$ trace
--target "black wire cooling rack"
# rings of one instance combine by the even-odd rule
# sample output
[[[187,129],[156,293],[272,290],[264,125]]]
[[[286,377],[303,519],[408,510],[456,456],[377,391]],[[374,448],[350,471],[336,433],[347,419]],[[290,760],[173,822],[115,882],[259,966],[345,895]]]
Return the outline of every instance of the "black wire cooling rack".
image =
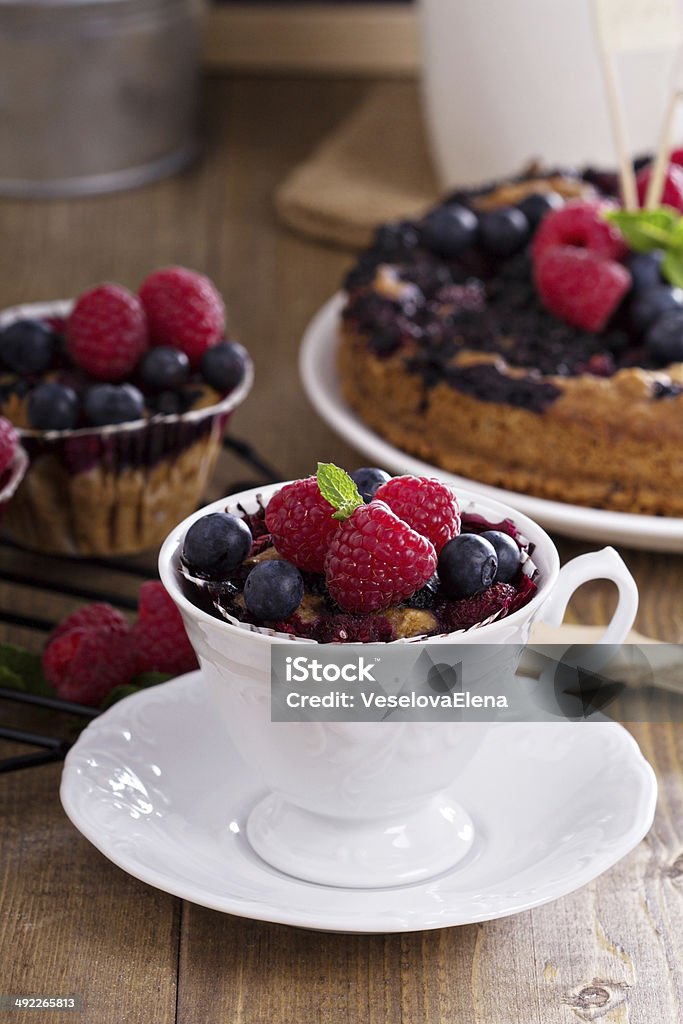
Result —
[[[2,581],[80,599],[84,602],[104,601],[129,611],[137,608],[137,600],[107,590],[106,585],[94,587],[68,580],[68,569],[63,573],[49,572],[56,565],[69,566],[69,559],[60,555],[31,560],[31,568],[28,572],[2,568]],[[66,738],[0,724],[0,738],[39,749],[25,754],[0,758],[0,774],[63,760],[73,741]],[[252,478],[232,480],[222,488],[223,493],[233,493],[280,480],[282,476],[246,442],[234,437],[226,437],[222,445],[255,474]],[[51,697],[0,687],[0,705],[19,704],[76,717],[84,722],[94,718],[100,713],[97,709]],[[115,558],[79,559],[79,566],[102,570],[101,579],[105,582],[107,570],[138,577],[141,583],[150,578],[151,569],[135,559]],[[0,625],[21,627],[46,636],[54,627],[56,622],[40,617],[0,608]],[[0,538],[0,550],[21,550],[7,539]]]

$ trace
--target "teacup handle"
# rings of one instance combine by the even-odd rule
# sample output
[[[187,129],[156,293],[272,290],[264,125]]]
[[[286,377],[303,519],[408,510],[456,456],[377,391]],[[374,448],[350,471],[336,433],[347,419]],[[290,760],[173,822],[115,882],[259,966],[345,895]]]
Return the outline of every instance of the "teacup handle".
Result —
[[[638,592],[636,584],[627,566],[614,548],[606,547],[601,550],[577,556],[561,568],[556,585],[540,612],[539,619],[554,628],[561,626],[570,599],[579,586],[592,580],[605,579],[615,583],[618,589],[618,604],[611,621],[596,643],[618,645],[623,644],[634,621],[638,606]]]

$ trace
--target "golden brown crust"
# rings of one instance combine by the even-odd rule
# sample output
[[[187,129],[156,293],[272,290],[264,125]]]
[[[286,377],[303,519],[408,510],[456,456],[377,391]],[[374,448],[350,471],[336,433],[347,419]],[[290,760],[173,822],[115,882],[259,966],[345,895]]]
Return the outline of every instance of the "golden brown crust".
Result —
[[[71,474],[58,457],[46,453],[37,457],[5,512],[4,525],[8,533],[26,546],[47,553],[89,556],[134,553],[158,546],[178,522],[193,511],[204,490],[220,449],[219,431],[214,430],[181,452],[150,467],[108,468],[102,463],[86,471]]]
[[[443,382],[427,390],[420,376],[405,370],[405,352],[380,359],[369,349],[362,338],[347,327],[342,332],[338,364],[345,398],[369,425],[396,446],[446,470],[488,484],[559,501],[612,510],[673,516],[683,516],[683,395],[652,399],[655,384],[683,383],[683,365],[670,366],[664,373],[628,367],[608,379],[586,374],[571,377],[537,376],[536,380],[558,386],[562,394],[540,414],[502,402],[484,402]],[[493,362],[508,376],[525,376],[529,371],[510,367],[502,357],[467,351],[456,356],[455,365]]]

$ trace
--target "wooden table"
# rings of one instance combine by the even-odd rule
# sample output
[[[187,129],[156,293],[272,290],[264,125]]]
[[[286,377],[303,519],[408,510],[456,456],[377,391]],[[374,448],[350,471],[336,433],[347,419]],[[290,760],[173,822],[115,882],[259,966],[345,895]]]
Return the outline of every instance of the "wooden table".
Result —
[[[681,726],[637,725],[632,730],[658,774],[661,791],[656,827],[635,852],[582,891],[529,913],[479,926],[387,937],[322,934],[243,920],[194,906],[138,882],[108,862],[68,822],[58,802],[59,765],[51,765],[0,776],[0,994],[82,994],[87,1006],[83,1014],[27,1014],[27,1018],[58,1022],[80,1019],[90,1024],[197,1022],[405,1024],[556,1024],[596,1020],[612,1024],[674,1024],[683,1018],[683,742]],[[176,261],[209,272],[226,296],[232,330],[255,354],[257,387],[234,421],[234,432],[253,443],[286,477],[307,475],[319,457],[352,468],[364,462],[318,421],[301,391],[295,359],[302,330],[312,313],[336,288],[350,256],[305,241],[277,228],[270,203],[274,186],[368,89],[362,82],[267,79],[213,80],[207,88],[208,153],[201,166],[185,176],[125,195],[64,203],[0,202],[0,305],[72,295],[98,280],[114,279],[134,287],[151,268]],[[115,594],[124,605],[132,605],[141,579],[131,571],[80,569],[75,563],[40,559],[0,547],[0,578],[10,572],[52,580],[52,589],[0,582],[0,608],[53,623],[102,589]],[[682,560],[678,557],[623,551],[642,592],[638,629],[667,641],[683,640]],[[572,616],[584,622],[606,621],[615,598],[608,585],[593,584],[582,589],[572,604]],[[45,633],[15,625],[3,627],[0,636],[39,650]],[[215,480],[215,494],[250,472],[226,455]],[[563,560],[590,547],[587,543],[560,542]],[[155,572],[153,556],[132,561],[142,574]],[[36,715],[13,713],[16,720],[38,724]]]

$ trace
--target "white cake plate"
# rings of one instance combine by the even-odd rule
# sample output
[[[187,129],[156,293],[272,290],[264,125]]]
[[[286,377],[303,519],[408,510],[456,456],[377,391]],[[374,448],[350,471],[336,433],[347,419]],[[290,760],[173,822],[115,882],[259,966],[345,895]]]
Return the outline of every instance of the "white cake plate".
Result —
[[[435,475],[462,488],[475,489],[481,494],[511,505],[537,521],[547,529],[566,536],[650,550],[683,553],[683,518],[664,517],[615,512],[563,503],[505,490],[455,475],[415,457],[390,444],[365,424],[343,399],[336,367],[336,355],[339,342],[338,331],[340,313],[344,303],[344,295],[336,294],[320,309],[305,332],[300,353],[300,372],[306,393],[321,418],[342,438],[368,458],[369,463],[397,473],[412,473],[416,475]]]

